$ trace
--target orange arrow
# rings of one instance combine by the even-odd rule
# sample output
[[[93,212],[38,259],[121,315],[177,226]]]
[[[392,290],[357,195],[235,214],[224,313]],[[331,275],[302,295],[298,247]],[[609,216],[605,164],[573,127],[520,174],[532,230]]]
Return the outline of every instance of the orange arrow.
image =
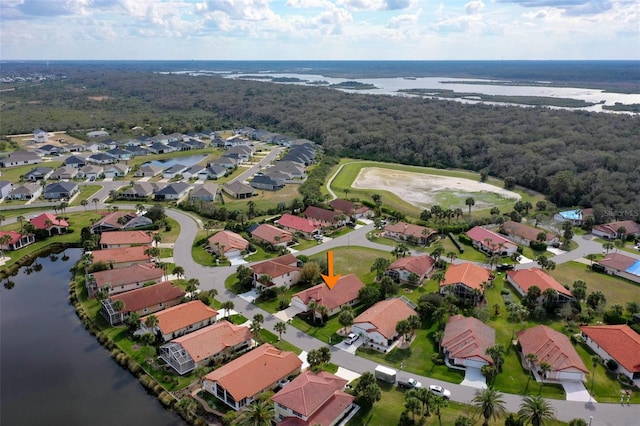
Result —
[[[325,282],[327,286],[331,289],[333,288],[339,279],[340,279],[341,275],[334,275],[333,260],[333,252],[328,250],[327,255],[328,275],[321,275]]]

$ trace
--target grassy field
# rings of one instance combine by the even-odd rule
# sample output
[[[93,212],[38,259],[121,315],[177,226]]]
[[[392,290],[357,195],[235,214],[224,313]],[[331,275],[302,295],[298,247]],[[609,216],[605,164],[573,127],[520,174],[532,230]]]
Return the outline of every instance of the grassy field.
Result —
[[[277,207],[279,203],[283,203],[290,205],[292,200],[297,197],[301,198],[298,185],[288,184],[282,189],[278,191],[257,190],[257,195],[254,196],[248,199],[241,200],[233,199],[224,194],[224,206],[228,211],[237,210],[247,210],[247,205],[248,201],[254,201],[256,210],[261,210],[265,211]]]
[[[359,277],[362,282],[366,284],[372,283],[375,278],[375,273],[370,270],[371,266],[376,258],[381,257],[394,260],[389,252],[382,251],[368,248],[350,246],[336,248],[332,250],[334,257],[334,273],[342,275],[354,274]],[[313,260],[326,260],[326,251],[309,257]]]
[[[5,168],[2,169],[2,180],[7,180],[15,183],[20,181],[20,177],[24,175],[33,169],[39,167],[46,167],[54,169],[54,170],[63,164],[61,161],[45,161],[38,164],[27,165]]]
[[[99,185],[79,185],[79,195],[75,198],[71,204],[71,206],[79,206],[83,200],[88,200],[89,204],[86,207],[88,210],[91,206],[91,200],[94,194],[103,188]]]

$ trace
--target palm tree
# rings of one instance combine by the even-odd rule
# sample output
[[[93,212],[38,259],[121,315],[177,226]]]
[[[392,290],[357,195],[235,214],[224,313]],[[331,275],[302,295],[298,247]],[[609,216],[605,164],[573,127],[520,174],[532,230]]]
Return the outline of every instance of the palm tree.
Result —
[[[606,252],[608,254],[610,250],[611,250],[614,248],[614,244],[612,242],[608,241],[602,244],[603,248]]]
[[[555,419],[555,412],[550,403],[540,396],[526,396],[523,400],[520,406],[520,410],[518,412],[519,418],[529,423],[533,426],[542,426],[546,423]]]
[[[376,272],[376,278],[379,280],[386,271],[391,263],[389,259],[381,257],[377,257],[374,261],[371,267],[371,272]]]
[[[341,310],[340,314],[338,318],[339,323],[344,327],[346,333],[353,323],[353,321],[355,317],[353,309],[350,306],[346,305]]]
[[[155,233],[153,236],[153,242],[154,242],[156,247],[158,247],[163,238],[162,234],[158,233]]]
[[[328,314],[328,308],[324,305],[318,305],[317,309],[316,310],[319,315],[321,322],[321,324],[324,324],[325,319]]]
[[[424,412],[423,417],[430,417],[430,412],[432,401],[435,396],[428,387],[423,387],[416,390],[415,393],[416,398],[421,402]]]
[[[548,362],[542,361],[539,365],[540,370],[542,371],[541,376],[541,382],[539,392],[539,396],[541,393],[542,387],[544,383],[544,379],[546,379],[546,375],[550,370],[551,372],[551,366]]]
[[[10,235],[6,234],[0,237],[0,258],[4,257],[4,252],[3,254],[2,246],[8,245],[11,241],[12,239]]]
[[[23,222],[25,221],[25,217],[21,215],[20,215],[16,218],[20,225],[20,230],[22,233],[23,229]]]
[[[235,305],[234,304],[231,300],[228,300],[221,303],[221,307],[226,313],[226,318],[229,318],[230,311],[234,308]]]
[[[281,340],[282,336],[283,333],[287,333],[286,332],[287,327],[285,322],[279,321],[274,326],[274,331],[276,331],[277,332],[279,336],[279,340]]]
[[[92,201],[93,202],[95,207],[95,211],[97,212],[97,207],[100,200],[97,198],[93,198]]]
[[[475,201],[473,197],[467,197],[465,201],[465,205],[467,205],[469,210],[469,216],[471,213],[471,208],[474,204],[475,206]]]
[[[453,263],[454,259],[458,258],[457,257],[456,253],[452,251],[450,251],[446,253],[446,258],[447,256],[450,260],[450,263]]]
[[[191,278],[187,281],[185,289],[189,294],[190,292],[190,299],[193,299],[195,295],[195,291],[196,291],[200,284],[199,280],[196,278]]]
[[[432,401],[432,406],[435,412],[437,417],[438,417],[439,425],[442,426],[441,415],[441,409],[446,408],[448,405],[448,401],[444,398],[440,396],[436,396]]]
[[[112,305],[113,309],[118,312],[120,312],[124,309],[125,305],[123,301],[119,299],[115,301],[114,301]]]
[[[240,426],[271,426],[274,418],[274,404],[269,400],[258,400],[245,408],[236,419],[235,425]]]
[[[529,371],[528,379],[527,384],[525,388],[525,395],[530,381],[530,379],[533,373],[533,369],[535,364],[538,360],[538,356],[534,353],[526,353],[525,357]]]
[[[87,206],[90,203],[85,199],[84,199],[80,201],[80,205],[84,207],[85,212],[86,212]]]
[[[490,419],[496,420],[505,413],[505,403],[500,393],[494,389],[490,388],[476,391],[475,395],[472,402],[477,412],[483,416],[484,418],[483,426],[488,426]]]
[[[144,324],[147,329],[152,330],[157,326],[159,322],[158,317],[153,314],[151,314],[147,316],[147,317]]]
[[[172,271],[172,274],[177,276],[178,278],[179,279],[184,278],[185,271],[183,267],[178,265],[179,266],[175,266]]]
[[[438,352],[442,351],[441,350],[441,343],[444,336],[444,331],[442,330],[438,330],[433,333],[433,339],[437,342],[438,346]]]

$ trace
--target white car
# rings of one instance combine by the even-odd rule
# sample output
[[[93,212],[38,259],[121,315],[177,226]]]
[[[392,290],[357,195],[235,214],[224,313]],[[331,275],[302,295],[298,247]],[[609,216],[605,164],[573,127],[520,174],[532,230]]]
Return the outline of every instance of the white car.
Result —
[[[345,339],[344,342],[348,345],[350,345],[357,341],[359,339],[359,335],[358,335],[354,333],[350,333]]]
[[[451,392],[448,390],[440,386],[436,385],[429,385],[429,390],[434,394],[442,397],[448,400],[451,396]]]
[[[410,378],[405,381],[399,381],[397,386],[410,389],[418,389],[422,388],[422,383],[418,381],[413,378]]]

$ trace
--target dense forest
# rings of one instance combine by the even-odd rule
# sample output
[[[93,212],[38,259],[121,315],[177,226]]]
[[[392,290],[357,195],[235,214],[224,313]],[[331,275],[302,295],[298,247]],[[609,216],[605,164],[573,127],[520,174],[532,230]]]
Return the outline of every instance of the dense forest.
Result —
[[[104,127],[121,131],[137,125],[158,125],[165,132],[249,126],[309,139],[321,143],[330,154],[424,166],[481,170],[548,195],[550,200],[561,207],[573,206],[596,207],[600,220],[640,216],[640,117],[634,116],[560,110],[465,104],[447,101],[344,93],[330,88],[287,85],[205,76],[169,75],[86,67],[59,69],[68,79],[2,93],[1,109],[2,119],[0,130],[1,134],[28,133],[38,126],[48,130]]]

